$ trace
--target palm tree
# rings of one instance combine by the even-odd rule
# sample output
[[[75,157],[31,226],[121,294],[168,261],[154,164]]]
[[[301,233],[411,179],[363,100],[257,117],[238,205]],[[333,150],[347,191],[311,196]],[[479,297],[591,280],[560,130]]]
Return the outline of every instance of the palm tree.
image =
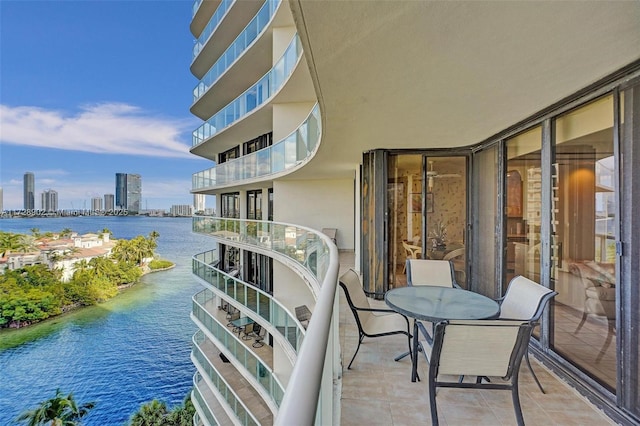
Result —
[[[39,238],[40,236],[40,232],[39,228],[33,227],[35,228],[31,228],[30,230],[35,238]]]
[[[155,399],[145,404],[140,407],[139,411],[134,414],[130,419],[129,426],[150,426],[163,424],[163,421],[169,413],[166,404],[156,399]]]
[[[70,237],[73,232],[70,228],[63,228],[59,235],[62,238]]]
[[[154,230],[149,234],[149,238],[153,241],[155,242],[158,238],[161,235],[156,231]]]
[[[72,392],[65,397],[58,387],[55,397],[41,402],[39,406],[35,409],[26,411],[16,418],[16,422],[26,424],[29,426],[36,426],[48,424],[52,426],[75,426],[81,424],[80,420],[89,413],[90,410],[94,408],[95,402],[90,402],[78,406],[74,398]]]

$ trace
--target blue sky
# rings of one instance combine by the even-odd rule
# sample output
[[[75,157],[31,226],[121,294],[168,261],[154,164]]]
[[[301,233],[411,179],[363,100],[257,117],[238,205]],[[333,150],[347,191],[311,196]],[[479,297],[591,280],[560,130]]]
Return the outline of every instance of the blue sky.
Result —
[[[173,204],[192,204],[191,174],[212,166],[210,162],[190,154],[191,133],[201,122],[189,113],[191,93],[198,81],[189,72],[194,37],[188,32],[193,1],[131,0],[78,1],[60,0],[46,1],[0,0],[0,185],[3,189],[4,209],[23,209],[22,182],[25,171],[34,172],[36,182],[36,208],[40,207],[40,193],[48,188],[58,191],[60,209],[90,207],[90,198],[115,192],[115,173],[137,173],[142,176],[143,208],[168,208]],[[207,197],[207,207],[213,207],[213,197]]]

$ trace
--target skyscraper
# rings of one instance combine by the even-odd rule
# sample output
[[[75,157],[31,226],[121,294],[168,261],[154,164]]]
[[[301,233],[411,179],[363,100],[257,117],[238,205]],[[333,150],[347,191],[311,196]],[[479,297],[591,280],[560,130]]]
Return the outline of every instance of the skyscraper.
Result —
[[[35,175],[31,172],[27,172],[24,174],[23,185],[23,205],[25,210],[35,210],[35,199],[34,195],[35,191]]]
[[[91,209],[94,211],[100,211],[102,210],[103,200],[101,197],[93,197],[91,200]]]
[[[114,194],[104,194],[104,207],[105,211],[113,211],[115,206],[114,201]]]
[[[140,210],[141,206],[141,176],[138,174],[116,173],[116,184],[115,205],[116,209],[123,209],[128,210],[129,213],[137,214]]]
[[[199,212],[204,212],[205,208],[205,194],[194,194],[194,211]]]
[[[54,212],[58,210],[58,193],[54,190],[50,189],[42,192],[41,197],[41,209],[46,212]]]

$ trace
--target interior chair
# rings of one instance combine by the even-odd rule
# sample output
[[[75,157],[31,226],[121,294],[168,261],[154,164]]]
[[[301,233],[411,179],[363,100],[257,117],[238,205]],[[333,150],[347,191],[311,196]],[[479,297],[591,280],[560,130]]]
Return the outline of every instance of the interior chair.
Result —
[[[442,260],[452,261],[451,262],[454,272],[455,279],[458,284],[466,284],[466,273],[465,256],[466,252],[464,247],[460,247],[462,248],[455,249],[445,255]]]
[[[421,342],[422,350],[429,364],[428,385],[432,425],[439,425],[436,402],[437,388],[461,388],[510,390],[518,426],[523,426],[524,422],[518,390],[518,377],[521,361],[526,352],[534,324],[527,321],[492,320],[458,321],[441,321],[435,325],[433,343]],[[463,382],[456,379],[462,376],[477,376],[475,382]],[[482,377],[501,377],[505,382],[490,381],[483,382]],[[445,376],[453,376],[450,381]]]
[[[411,245],[406,242],[407,241],[402,241],[402,244],[405,250],[406,254],[406,260],[413,259],[420,259],[422,254],[422,249],[420,246],[416,245]],[[406,273],[406,267],[407,269],[406,262],[403,266],[403,274]]]
[[[580,281],[584,287],[585,293],[581,319],[573,334],[579,333],[589,316],[604,319],[607,323],[607,336],[596,358],[596,363],[600,362],[602,358],[606,353],[616,333],[616,291],[615,264],[591,261],[575,262],[570,264],[569,271],[574,275],[580,278]]]
[[[353,362],[360,348],[362,342],[365,337],[374,338],[402,334],[407,336],[407,341],[409,349],[409,355],[412,356],[411,347],[411,340],[412,336],[410,333],[409,322],[406,316],[400,314],[390,309],[372,308],[369,303],[367,296],[375,295],[380,293],[366,292],[363,288],[360,276],[356,271],[350,269],[339,278],[339,283],[345,294],[347,302],[354,317],[358,328],[359,334],[358,345],[354,354],[347,368],[350,369]],[[399,357],[395,359],[398,360],[403,357]]]
[[[513,278],[510,282],[505,296],[497,300],[500,305],[500,312],[499,319],[520,320],[530,321],[534,326],[532,329],[538,324],[542,314],[551,299],[558,293],[535,282],[523,276],[520,275]],[[525,361],[536,383],[544,395],[545,391],[533,370],[529,358],[528,349],[525,353]]]
[[[311,316],[311,312],[307,306],[306,305],[302,305],[295,308],[295,313],[298,320],[302,325],[305,329],[307,329]]]

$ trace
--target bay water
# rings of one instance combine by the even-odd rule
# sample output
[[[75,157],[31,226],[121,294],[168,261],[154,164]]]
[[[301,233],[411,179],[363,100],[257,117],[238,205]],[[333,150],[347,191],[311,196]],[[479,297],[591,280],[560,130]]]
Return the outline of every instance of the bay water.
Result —
[[[54,396],[58,387],[65,395],[71,392],[79,404],[93,401],[97,404],[82,423],[91,426],[124,425],[142,404],[153,399],[162,400],[170,408],[180,404],[191,389],[195,367],[189,362],[191,338],[197,329],[190,319],[191,297],[202,288],[191,272],[191,257],[195,254],[212,248],[212,239],[191,232],[191,218],[183,218],[86,216],[65,218],[0,219],[0,231],[30,234],[32,228],[56,233],[67,227],[79,233],[97,233],[107,227],[114,237],[129,239],[139,235],[147,236],[153,231],[159,232],[157,255],[173,262],[177,265],[171,270],[148,274],[137,284],[105,303],[92,307],[83,308],[30,327],[28,333],[0,330],[0,425],[10,425],[19,414]]]

